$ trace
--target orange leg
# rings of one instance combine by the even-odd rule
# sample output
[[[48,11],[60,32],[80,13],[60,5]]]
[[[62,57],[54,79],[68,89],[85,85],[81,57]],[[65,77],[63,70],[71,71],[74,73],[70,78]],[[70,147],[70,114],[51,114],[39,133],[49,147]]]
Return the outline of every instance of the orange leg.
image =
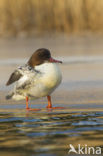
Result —
[[[51,96],[47,96],[48,102],[48,106],[45,108],[56,109],[63,109],[65,107],[52,107],[51,98]]]
[[[26,96],[26,109],[28,110],[29,109],[28,104],[28,96]]]
[[[28,99],[29,101],[28,96],[26,96],[26,110],[33,111],[37,111],[41,109],[33,109],[29,108],[28,103]]]
[[[47,96],[48,102],[48,104],[47,108],[52,108],[51,97],[52,96]]]

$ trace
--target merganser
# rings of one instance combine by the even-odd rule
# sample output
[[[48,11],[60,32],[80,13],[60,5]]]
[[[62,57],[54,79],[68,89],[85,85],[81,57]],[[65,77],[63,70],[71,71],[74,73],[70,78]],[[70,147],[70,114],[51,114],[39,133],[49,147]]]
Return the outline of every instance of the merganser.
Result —
[[[47,108],[58,108],[56,107],[52,107],[51,98],[51,94],[58,86],[61,82],[62,78],[62,75],[58,65],[58,63],[63,63],[60,61],[56,60],[51,57],[51,54],[49,50],[44,48],[43,48],[36,50],[32,55],[29,60],[26,64],[17,68],[11,75],[9,79],[6,84],[7,86],[15,82],[15,86],[13,90],[10,94],[6,96],[6,99],[10,99],[19,100],[26,99],[26,109],[29,110],[38,110],[29,108],[28,104],[28,100],[31,99],[36,99],[38,98],[47,96],[48,101],[48,105]]]

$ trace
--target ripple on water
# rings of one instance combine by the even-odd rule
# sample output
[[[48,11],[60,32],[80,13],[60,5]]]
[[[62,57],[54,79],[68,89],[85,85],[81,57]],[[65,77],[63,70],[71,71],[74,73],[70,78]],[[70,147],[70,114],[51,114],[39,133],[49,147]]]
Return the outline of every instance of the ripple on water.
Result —
[[[59,155],[67,155],[68,149],[69,144],[75,144],[76,147],[79,143],[91,145],[94,146],[100,146],[102,145],[103,135],[102,130],[103,132],[103,112],[76,112],[78,113],[69,112],[63,113],[65,112],[61,112],[55,113],[57,112],[46,113],[40,112],[38,113],[27,113],[29,114],[21,113],[23,114],[17,113],[1,113],[0,116],[0,151],[5,154],[5,151],[11,154],[15,153],[16,151],[17,155],[30,155],[32,156],[33,154],[38,155],[43,155],[41,154],[48,155],[52,154]]]

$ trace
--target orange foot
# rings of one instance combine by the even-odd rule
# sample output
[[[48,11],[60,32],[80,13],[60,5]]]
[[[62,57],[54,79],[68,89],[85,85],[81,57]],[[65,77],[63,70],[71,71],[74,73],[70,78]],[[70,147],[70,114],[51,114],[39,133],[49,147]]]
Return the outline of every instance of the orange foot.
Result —
[[[27,111],[40,111],[40,109],[32,108],[34,109],[30,108],[26,108]]]
[[[48,106],[45,108],[52,109],[65,109],[65,107],[52,107],[51,98],[52,97],[48,95],[47,97],[48,101]]]
[[[26,110],[29,111],[39,111],[41,109],[33,109],[35,108],[31,109],[33,108],[29,108],[28,103],[28,99],[29,101],[28,96],[26,96]]]
[[[47,106],[46,108],[51,109],[67,109],[64,107],[51,107]]]

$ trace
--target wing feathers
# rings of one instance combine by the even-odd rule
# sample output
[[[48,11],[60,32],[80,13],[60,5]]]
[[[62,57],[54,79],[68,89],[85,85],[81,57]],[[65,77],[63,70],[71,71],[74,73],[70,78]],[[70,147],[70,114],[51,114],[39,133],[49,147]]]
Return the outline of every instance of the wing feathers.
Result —
[[[7,86],[13,83],[18,80],[22,77],[22,74],[17,70],[15,70],[11,75],[7,83],[6,84]]]

